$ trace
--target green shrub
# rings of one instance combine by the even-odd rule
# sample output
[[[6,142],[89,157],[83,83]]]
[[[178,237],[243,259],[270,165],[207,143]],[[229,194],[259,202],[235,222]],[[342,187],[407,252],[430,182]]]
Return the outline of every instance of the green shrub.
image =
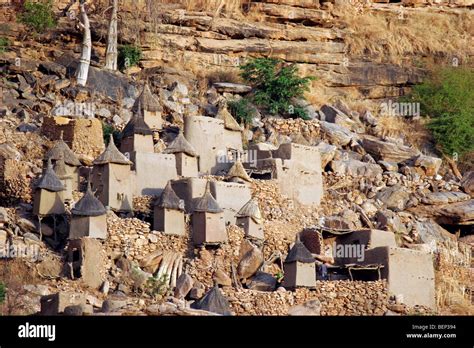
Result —
[[[118,146],[120,146],[121,136],[121,135],[120,131],[116,130],[113,126],[108,124],[104,122],[102,122],[102,126],[104,143],[107,145],[109,141],[110,134],[112,134],[114,139],[114,143]]]
[[[52,6],[52,0],[44,0],[39,2],[25,1],[23,11],[20,15],[19,18],[20,21],[37,32],[41,33],[47,30],[56,26],[56,22],[53,11]]]
[[[279,114],[293,118],[308,118],[304,109],[293,104],[295,99],[304,99],[304,93],[309,90],[310,81],[316,79],[312,76],[304,77],[298,77],[298,67],[294,64],[287,64],[280,60],[267,58],[256,58],[240,66],[242,78],[254,87],[253,101],[258,105],[264,108],[271,114]]]
[[[169,295],[171,291],[170,287],[166,284],[169,277],[165,274],[159,278],[155,277],[151,277],[147,279],[146,286],[146,290],[149,295],[156,299],[162,299],[168,295]]]
[[[456,68],[442,68],[421,84],[414,87],[410,99],[414,102],[420,102],[421,111],[423,116],[429,116],[428,128],[432,131],[435,140],[439,146],[440,150],[447,156],[453,156],[456,152],[460,157],[468,153],[474,151],[474,69],[458,67]]]
[[[123,45],[125,46],[120,46],[118,50],[118,59],[119,69],[124,70],[132,66],[133,66],[137,65],[142,57],[142,52],[140,47],[131,45]]]
[[[242,98],[243,99],[229,101],[228,104],[229,110],[237,122],[247,125],[251,124],[256,112],[254,108],[250,103],[248,99]]]
[[[0,40],[0,53],[1,53],[5,52],[8,47],[9,47],[10,43],[8,39],[3,37],[1,37]]]
[[[6,287],[4,283],[0,282],[0,304],[4,302],[6,297]]]

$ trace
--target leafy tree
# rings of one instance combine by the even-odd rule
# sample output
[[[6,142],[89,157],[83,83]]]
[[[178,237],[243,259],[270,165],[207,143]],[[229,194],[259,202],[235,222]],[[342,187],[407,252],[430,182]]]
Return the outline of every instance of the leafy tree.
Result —
[[[240,66],[242,78],[254,87],[253,101],[258,105],[265,108],[270,114],[280,114],[284,116],[295,118],[307,118],[307,114],[303,108],[293,103],[297,99],[304,99],[304,93],[309,90],[309,83],[316,78],[311,76],[305,77],[299,77],[298,72],[298,67],[294,64],[288,64],[280,60],[269,58],[255,58]]]
[[[6,51],[10,44],[8,38],[0,37],[0,53],[2,53]]]
[[[4,302],[6,297],[6,287],[4,283],[0,282],[0,304]]]
[[[52,0],[44,0],[36,2],[30,1],[25,1],[23,11],[19,17],[19,21],[25,24],[37,32],[42,33],[48,29],[52,28],[56,26],[56,22],[52,6]]]
[[[121,70],[124,70],[130,67],[138,64],[142,56],[142,52],[140,47],[131,45],[124,45],[119,47],[118,63]]]
[[[249,100],[245,98],[240,98],[242,99],[229,101],[228,104],[229,110],[236,120],[237,122],[247,124],[245,125],[251,124],[252,120],[256,113],[254,107],[250,104]]]
[[[466,155],[468,153],[474,151],[474,70],[470,68],[455,67],[457,68],[442,68],[421,84],[414,87],[410,99],[414,102],[420,102],[422,114],[429,117],[428,127],[431,131],[442,152],[449,157],[456,153],[460,156]]]
[[[111,134],[113,135],[114,143],[118,146],[120,146],[121,139],[121,135],[120,131],[116,130],[114,126],[106,123],[102,121],[102,126],[104,143],[107,145],[109,141],[110,137],[110,133]]]

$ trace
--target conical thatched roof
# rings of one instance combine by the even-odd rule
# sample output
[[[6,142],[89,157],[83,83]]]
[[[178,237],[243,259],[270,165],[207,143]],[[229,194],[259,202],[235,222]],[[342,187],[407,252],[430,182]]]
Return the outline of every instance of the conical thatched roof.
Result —
[[[285,258],[285,263],[297,262],[306,263],[312,263],[316,261],[309,251],[301,241],[297,240],[292,248],[289,252],[286,259]]]
[[[217,286],[215,286],[210,290],[198,301],[192,305],[193,308],[207,311],[227,316],[231,315],[230,305],[226,297],[225,297]]]
[[[54,167],[54,170],[57,176],[61,179],[72,178],[72,175],[67,171],[66,166],[64,160],[61,155],[60,159],[56,160]]]
[[[217,202],[214,198],[210,192],[210,182],[208,181],[207,183],[205,192],[203,196],[197,199],[194,205],[194,211],[198,212],[219,213],[223,212],[223,209],[221,209]]]
[[[138,98],[136,99],[134,104],[132,108],[132,112],[136,113],[140,110],[141,111],[150,111],[152,112],[161,111],[162,109],[158,99],[154,96],[149,87],[148,82],[146,82],[143,87],[142,91]]]
[[[216,118],[224,121],[224,127],[229,130],[238,131],[243,131],[239,124],[237,122],[227,109],[226,105],[222,105],[219,109],[218,114],[217,112]]]
[[[236,215],[236,217],[250,217],[255,223],[259,224],[263,223],[263,219],[257,201],[253,199],[250,199],[239,211]]]
[[[91,189],[90,182],[89,180],[86,193],[83,196],[74,206],[71,210],[73,215],[84,216],[98,216],[106,214],[106,210],[104,206],[94,195]]]
[[[36,186],[37,189],[43,189],[48,191],[57,192],[62,191],[66,188],[64,186],[52,168],[51,159],[48,159],[47,166],[45,169]]]
[[[93,162],[94,165],[99,165],[111,163],[127,165],[133,163],[127,159],[127,157],[118,150],[114,142],[112,134],[110,136],[108,145],[104,152],[97,158]]]
[[[46,153],[46,159],[50,159],[56,161],[62,157],[65,163],[71,166],[81,166],[81,163],[77,157],[74,153],[64,141],[63,138],[63,133],[61,132],[60,138],[50,150]]]
[[[176,194],[171,185],[172,184],[169,180],[166,186],[159,199],[156,201],[155,206],[157,206],[161,208],[173,209],[178,210],[184,210],[184,208],[179,197]]]
[[[178,135],[169,145],[163,152],[168,154],[179,153],[184,153],[190,156],[195,157],[197,156],[197,153],[193,146],[189,143],[182,133],[180,132]]]
[[[242,162],[238,159],[229,170],[227,174],[228,178],[239,178],[248,182],[252,181],[251,180],[244,168]]]
[[[122,132],[122,138],[126,138],[135,134],[148,135],[152,135],[153,133],[150,127],[146,123],[143,116],[143,112],[140,106],[141,104],[139,100],[138,106],[139,105],[137,112],[133,114],[132,118],[129,121],[124,128]]]

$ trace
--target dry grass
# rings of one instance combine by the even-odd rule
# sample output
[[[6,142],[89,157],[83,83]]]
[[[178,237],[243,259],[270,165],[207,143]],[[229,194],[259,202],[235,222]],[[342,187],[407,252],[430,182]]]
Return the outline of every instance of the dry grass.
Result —
[[[432,143],[432,138],[431,134],[424,124],[424,120],[406,118],[399,116],[393,116],[383,115],[378,118],[378,124],[376,128],[377,135],[382,137],[401,138],[405,141],[406,144],[411,145],[421,150],[427,144]]]
[[[316,108],[319,108],[326,104],[329,104],[336,99],[341,97],[336,94],[334,90],[327,87],[321,79],[316,79],[318,80],[311,81],[311,92],[305,93],[305,97],[308,102]]]
[[[386,115],[382,115],[380,112],[380,101],[372,100],[364,100],[360,99],[356,100],[352,98],[342,99],[348,106],[352,110],[357,112],[361,115],[368,110],[378,121],[378,125],[372,131],[373,135],[381,137],[400,138],[404,140],[405,144],[410,145],[426,153],[432,153],[433,151],[432,145],[433,141],[432,135],[425,125],[426,119],[413,119],[400,116]]]
[[[242,83],[242,79],[239,74],[239,70],[237,69],[215,69],[206,74],[205,78],[208,80],[208,84],[211,85],[214,83],[219,82],[221,82]]]
[[[224,15],[238,15],[243,13],[243,7],[251,1],[249,0],[159,0],[160,3],[165,4],[176,4],[188,11],[192,11],[209,12],[217,16],[221,14]]]
[[[351,32],[345,39],[348,45],[349,53],[361,57],[377,57],[384,60],[400,64],[407,56],[429,56],[433,57],[437,55],[459,57],[459,60],[466,57],[468,48],[472,46],[472,38],[474,34],[474,15],[470,11],[461,12],[440,13],[424,9],[410,10],[405,8],[402,19],[398,11],[380,11],[365,9],[361,13],[357,13],[352,9],[345,7],[339,13],[344,24]]]
[[[472,276],[469,269],[471,263],[470,254],[470,247],[462,243],[453,242],[449,242],[448,245],[438,245],[438,256],[436,268],[436,297],[438,310],[439,314],[450,315],[474,315],[474,306],[471,301],[472,281]]]
[[[0,282],[4,283],[7,289],[6,296],[6,301],[0,307],[0,315],[22,315],[31,313],[30,305],[24,301],[24,297],[28,292],[22,287],[27,284],[35,284],[37,281],[36,275],[29,265],[20,259],[15,259],[11,260],[0,260]]]

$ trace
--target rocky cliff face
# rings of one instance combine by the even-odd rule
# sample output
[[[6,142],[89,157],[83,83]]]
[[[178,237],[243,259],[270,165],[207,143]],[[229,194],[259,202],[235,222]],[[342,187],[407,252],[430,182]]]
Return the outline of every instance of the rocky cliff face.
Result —
[[[394,64],[385,58],[383,52],[374,55],[369,52],[354,55],[349,44],[359,33],[348,17],[364,26],[364,20],[378,20],[383,25],[378,30],[388,32],[393,38],[367,44],[381,47],[395,45],[404,38],[395,24],[398,20],[410,30],[410,23],[403,18],[417,17],[416,10],[404,9],[394,5],[378,6],[359,5],[344,6],[339,3],[310,1],[305,2],[283,1],[250,2],[240,15],[233,13],[222,15],[214,13],[212,8],[205,11],[190,11],[174,6],[158,5],[151,11],[142,10],[147,14],[139,24],[140,34],[129,29],[126,23],[131,19],[131,13],[124,13],[123,18],[126,29],[122,29],[122,41],[130,43],[140,42],[144,52],[141,67],[148,68],[165,65],[180,66],[205,76],[221,71],[237,72],[238,65],[250,57],[276,57],[291,63],[297,63],[304,74],[316,76],[319,80],[313,90],[328,96],[344,96],[373,99],[401,96],[406,92],[406,88],[420,81],[424,73],[409,55],[405,56],[403,64]],[[435,8],[422,10],[431,16],[455,19],[460,16],[461,9],[444,10],[440,12]],[[102,38],[106,32],[106,23],[96,17],[95,34]],[[446,60],[451,59],[451,51],[446,47]],[[419,32],[412,31],[415,37]],[[431,52],[437,54],[444,52]]]
[[[421,9],[402,8],[394,4],[373,4],[363,1],[348,5],[339,1],[253,1],[237,6],[237,11],[218,13],[213,7],[189,10],[178,1],[170,1],[165,4],[142,0],[124,4],[121,9],[121,24],[118,31],[122,43],[140,44],[143,50],[143,57],[140,66],[144,68],[167,66],[182,68],[204,76],[217,75],[222,72],[237,75],[239,65],[248,58],[257,56],[281,58],[290,63],[297,63],[304,74],[316,76],[318,80],[312,87],[323,99],[338,97],[373,99],[397,97],[406,93],[407,88],[421,80],[424,71],[420,67],[420,59],[450,61],[454,59],[460,60],[462,51],[469,49],[466,59],[474,54],[469,41],[457,43],[458,36],[466,35],[454,27],[444,36],[445,31],[433,33],[439,37],[423,39],[414,23],[423,23],[430,18],[435,22],[441,19],[450,22],[472,21],[472,16],[466,8],[473,5],[468,1],[438,1],[436,5],[450,4],[451,8],[432,7]],[[428,52],[420,47],[420,52],[402,53],[396,65],[383,54],[386,47],[409,44],[410,35],[427,42],[435,40],[448,43],[440,50]],[[380,24],[376,30],[388,33],[382,40],[377,35],[358,51],[351,46],[358,37],[364,40],[360,27],[370,27],[372,20]],[[105,38],[107,33],[107,20],[101,15],[92,15],[92,30],[95,38]],[[92,12],[97,14],[106,8],[106,2],[99,1],[91,5]],[[62,9],[70,2],[63,0],[56,0],[57,9]],[[106,49],[101,39],[94,48],[100,52]],[[14,15],[9,10],[4,9],[5,19]],[[79,12],[74,4],[69,10],[74,14]],[[63,28],[70,26],[71,21],[62,21]],[[427,4],[427,1],[416,1],[415,4]]]

